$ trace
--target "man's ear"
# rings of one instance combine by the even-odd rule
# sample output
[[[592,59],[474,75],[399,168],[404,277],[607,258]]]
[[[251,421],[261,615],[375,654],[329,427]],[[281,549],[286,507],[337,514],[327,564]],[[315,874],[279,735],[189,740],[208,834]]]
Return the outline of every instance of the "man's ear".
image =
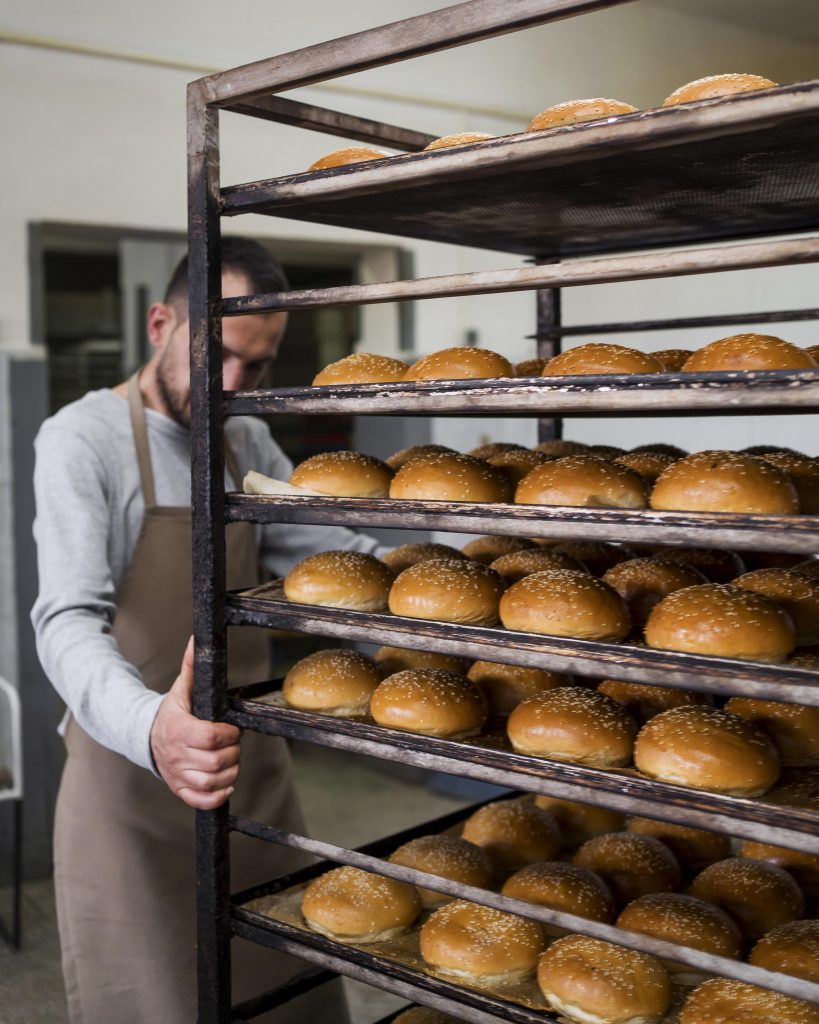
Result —
[[[151,345],[158,350],[162,349],[173,331],[177,325],[178,319],[173,306],[160,302],[150,306],[147,315],[147,336]]]

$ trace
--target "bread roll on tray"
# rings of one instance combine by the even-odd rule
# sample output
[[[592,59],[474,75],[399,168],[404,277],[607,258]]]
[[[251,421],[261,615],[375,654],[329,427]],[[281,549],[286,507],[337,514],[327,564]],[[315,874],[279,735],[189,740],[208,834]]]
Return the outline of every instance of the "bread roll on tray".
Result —
[[[486,719],[486,706],[481,694],[472,682],[462,676],[441,669],[408,669],[389,676],[381,682],[372,695],[370,702],[370,714],[379,725],[398,730],[451,739],[468,737],[479,733]]]
[[[371,555],[344,550],[323,552],[303,559],[284,578],[284,592],[287,599],[295,603],[376,612],[385,611],[394,575],[389,567]]]
[[[727,451],[703,451],[673,462],[657,479],[651,492],[650,503],[653,509],[675,511],[791,514],[799,512],[799,500],[795,487],[786,473],[762,459]]]
[[[653,837],[627,832],[621,832],[597,836],[584,843],[574,855],[573,863],[593,871],[600,875],[613,893],[617,905],[621,909],[639,897],[653,893],[670,892],[678,888],[681,880],[681,874],[678,862],[667,846]]]
[[[499,602],[505,588],[501,577],[490,568],[480,563],[463,559],[433,559],[415,564],[398,575],[389,592],[389,609],[393,614],[412,618],[488,626],[497,624]]]
[[[494,136],[484,132],[472,132],[462,132],[450,134],[435,139],[424,148],[423,152],[436,151],[440,149],[472,144],[489,140]]]
[[[484,564],[489,565],[497,559],[507,554],[528,550],[534,550],[536,546],[533,541],[520,537],[490,536],[479,536],[468,542],[462,549],[462,554],[466,557]]]
[[[313,162],[307,170],[311,172],[328,169],[360,162],[382,159],[390,155],[379,150],[365,147],[346,147],[333,151]]]
[[[368,944],[392,938],[405,932],[414,922],[420,910],[420,901],[414,886],[349,866],[344,866],[329,871],[313,880],[304,891],[301,910],[306,922],[311,929],[336,940],[361,944]]]
[[[726,703],[726,711],[736,715],[761,730],[772,741],[778,752],[781,764],[786,767],[802,767],[819,766],[819,707],[815,707],[748,698],[733,697]]]
[[[803,369],[815,369],[818,363],[808,352],[778,337],[753,333],[730,336],[713,342],[694,352],[683,366],[683,372],[716,372]]]
[[[553,569],[530,574],[509,587],[500,600],[499,612],[502,623],[507,629],[549,635],[614,642],[624,639],[631,630],[631,621],[626,604],[613,588],[582,571]]]
[[[627,604],[633,623],[644,626],[652,610],[662,599],[678,590],[707,582],[705,575],[692,566],[684,565],[657,557],[643,557],[622,562],[606,571],[601,579],[616,590]]]
[[[635,349],[620,345],[603,343],[589,343],[572,348],[558,354],[548,361],[543,371],[543,376],[630,374],[656,373],[663,372],[665,368],[662,362],[650,355]]]
[[[380,682],[380,674],[374,662],[359,652],[347,649],[330,649],[316,652],[298,661],[289,671],[285,677],[283,688],[284,699],[289,706],[336,716],[363,714],[367,712],[370,698]]]
[[[742,73],[727,73],[709,76],[695,80],[679,87],[662,104],[668,106],[732,95],[776,87],[777,83],[758,75]]]
[[[389,466],[377,458],[350,451],[335,451],[311,456],[294,469],[289,479],[289,483],[329,496],[346,497],[386,498],[389,494],[390,484],[394,474]]]
[[[708,696],[697,692],[651,685],[613,680],[605,680],[597,686],[597,691],[620,703],[640,727],[651,719],[667,710],[692,704],[710,706],[711,702]]]
[[[458,559],[467,557],[453,547],[443,544],[422,542],[405,544],[395,548],[381,558],[393,571],[397,575],[411,566],[423,561],[445,558],[449,559],[453,558]]]
[[[387,458],[385,461],[393,470],[397,471],[414,458],[435,454],[458,454],[455,450],[446,446],[431,444],[415,445],[400,450]]]
[[[769,568],[755,570],[742,575],[734,581],[734,585],[761,594],[774,602],[786,612],[794,623],[797,646],[807,646],[819,644],[819,579],[814,580],[795,572],[780,568]]]
[[[819,984],[819,920],[803,920],[790,922],[773,929],[759,939],[750,954],[749,961],[752,965],[768,970],[784,973]]]
[[[505,877],[531,863],[551,860],[560,849],[562,838],[559,829],[551,815],[530,803],[515,799],[508,799],[488,804],[480,808],[469,817],[462,827],[462,838],[481,847],[488,855],[499,873]]]
[[[624,466],[588,455],[576,455],[548,461],[530,471],[518,484],[514,496],[515,503],[519,504],[640,509],[647,506],[647,483],[640,475]]]
[[[585,567],[576,559],[549,548],[534,548],[516,552],[511,552],[496,559],[491,564],[491,568],[500,575],[508,586],[533,573],[550,569],[566,569],[585,572]]]
[[[389,496],[393,498],[432,501],[505,502],[511,498],[511,487],[506,476],[499,470],[485,462],[466,455],[455,453],[431,453],[412,458],[397,471],[390,485]]]
[[[412,381],[512,377],[513,373],[512,365],[506,358],[499,354],[489,350],[470,347],[451,347],[423,356],[407,369],[403,380]]]
[[[696,873],[712,863],[729,857],[731,853],[731,840],[725,834],[707,831],[680,824],[652,819],[636,817],[629,820],[628,831],[650,836],[663,842],[676,857],[683,871]]]
[[[407,368],[407,364],[398,359],[371,353],[354,353],[328,365],[315,376],[312,382],[314,386],[397,382],[401,380]]]
[[[521,701],[535,694],[558,687],[571,685],[570,677],[559,673],[535,668],[482,661],[475,661],[468,671],[467,676],[482,692],[487,704],[489,715],[499,717],[508,716]]]
[[[739,857],[767,861],[785,870],[794,878],[809,902],[816,902],[819,898],[819,853],[811,853],[804,851],[790,850],[786,848],[753,840],[745,840],[740,848]]]
[[[604,923],[613,923],[615,911],[613,896],[604,881],[594,872],[569,863],[556,862],[536,862],[520,869],[507,879],[502,889],[503,895],[562,912]],[[565,929],[541,923],[546,934],[565,934]]]
[[[679,1024],[819,1024],[819,1007],[798,999],[756,986],[726,978],[713,978],[698,986],[687,998],[680,1013]]]
[[[594,120],[607,120],[613,117],[636,112],[637,108],[627,103],[614,99],[600,97],[566,101],[550,106],[532,118],[526,128],[527,132],[544,130]]]
[[[678,564],[689,565],[699,570],[711,583],[729,583],[746,571],[745,561],[735,552],[718,549],[690,547],[680,547],[678,548],[661,548],[650,556],[663,561],[672,561]]]
[[[547,811],[555,818],[562,833],[566,846],[576,846],[597,835],[622,830],[625,824],[625,815],[608,808],[581,803],[543,795],[535,796],[535,806]]]
[[[457,836],[444,834],[420,837],[404,844],[388,858],[392,863],[422,871],[464,884],[486,889],[491,886],[493,879],[493,865],[487,854],[479,847]],[[416,887],[423,909],[439,906],[451,901],[452,897],[424,887]]]
[[[381,648],[372,656],[382,678],[407,669],[443,669],[462,675],[466,673],[469,663],[467,659],[425,650],[413,650],[386,646]]]

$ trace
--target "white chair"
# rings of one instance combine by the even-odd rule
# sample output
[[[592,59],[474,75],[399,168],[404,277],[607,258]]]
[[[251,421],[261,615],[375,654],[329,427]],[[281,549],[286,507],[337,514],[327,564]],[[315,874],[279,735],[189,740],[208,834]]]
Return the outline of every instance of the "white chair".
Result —
[[[21,910],[22,812],[23,790],[21,712],[18,691],[7,681],[0,676],[0,802],[10,801],[13,805],[12,860],[12,921],[9,927],[0,919],[0,932],[15,948],[19,949],[21,940]]]

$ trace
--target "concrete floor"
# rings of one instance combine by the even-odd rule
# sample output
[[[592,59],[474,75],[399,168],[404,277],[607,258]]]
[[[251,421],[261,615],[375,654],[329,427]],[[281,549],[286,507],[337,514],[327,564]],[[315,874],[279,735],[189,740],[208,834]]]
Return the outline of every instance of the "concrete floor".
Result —
[[[325,841],[352,847],[444,814],[461,806],[465,801],[433,791],[416,781],[396,775],[394,769],[380,762],[318,747],[295,743],[293,751],[298,786],[310,834]],[[68,1024],[60,968],[53,888],[50,880],[25,883],[23,902],[24,948],[15,954],[0,939],[0,1024]],[[345,982],[353,1024],[368,1024],[400,1006],[404,1001],[361,984]],[[8,894],[0,890],[1,913],[7,914]]]

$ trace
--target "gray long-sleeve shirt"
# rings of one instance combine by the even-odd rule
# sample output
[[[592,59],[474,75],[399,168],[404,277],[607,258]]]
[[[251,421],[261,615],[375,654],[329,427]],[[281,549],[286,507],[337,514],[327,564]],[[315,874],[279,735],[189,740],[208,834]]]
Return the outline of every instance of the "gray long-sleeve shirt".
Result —
[[[37,510],[34,531],[38,552],[39,594],[31,615],[42,667],[78,723],[94,740],[153,771],[149,736],[161,697],[145,687],[137,670],[122,657],[111,634],[117,589],[135,550],[144,508],[127,401],[110,390],[93,391],[44,422],[36,439],[35,497]],[[299,560],[317,551],[342,548],[380,555],[384,551],[373,538],[340,527],[271,525],[257,528],[261,563],[274,575],[283,575]],[[190,432],[164,415],[149,409],[146,418],[158,506],[190,506]],[[261,421],[243,417],[228,419],[225,430],[242,473],[251,468],[277,479],[288,479],[293,467]],[[226,476],[226,487],[236,487]]]

